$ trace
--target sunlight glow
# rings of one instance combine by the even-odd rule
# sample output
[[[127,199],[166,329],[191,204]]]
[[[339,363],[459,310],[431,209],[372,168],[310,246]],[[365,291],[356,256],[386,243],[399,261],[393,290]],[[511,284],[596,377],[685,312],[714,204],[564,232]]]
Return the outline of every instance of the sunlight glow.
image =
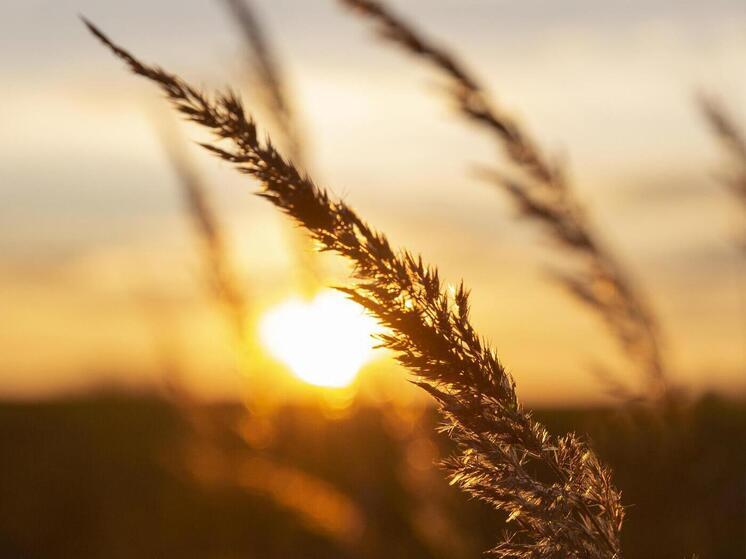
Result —
[[[362,366],[372,358],[374,341],[370,336],[380,329],[375,320],[364,312],[362,308],[337,291],[325,290],[309,301],[298,298],[291,299],[268,311],[260,323],[260,335],[263,343],[273,356],[287,365],[297,377],[312,385],[330,387],[344,387],[351,383]]]

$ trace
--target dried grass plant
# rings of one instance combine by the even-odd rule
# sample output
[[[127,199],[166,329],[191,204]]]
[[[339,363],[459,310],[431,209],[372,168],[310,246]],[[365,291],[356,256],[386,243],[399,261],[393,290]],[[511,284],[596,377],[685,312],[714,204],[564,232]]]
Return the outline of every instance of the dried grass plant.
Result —
[[[267,406],[266,389],[251,357],[254,336],[251,330],[249,299],[243,282],[238,280],[237,267],[231,256],[226,228],[216,210],[208,188],[186,150],[179,131],[163,119],[158,129],[165,151],[176,175],[187,213],[193,226],[208,290],[230,329],[233,348],[237,357],[237,370],[248,382],[250,393],[242,400],[248,412],[240,424],[231,426],[246,444],[228,453],[218,441],[219,428],[210,414],[179,380],[182,374],[170,374],[169,394],[190,429],[190,435],[180,453],[183,457],[174,467],[181,473],[184,468],[195,479],[208,485],[227,486],[271,499],[275,504],[294,514],[308,530],[326,537],[343,546],[348,546],[361,536],[365,515],[351,498],[332,484],[290,464],[282,464],[265,450],[272,436],[271,411]],[[172,352],[170,363],[173,367],[179,363]]]
[[[284,151],[297,167],[305,168],[307,160],[306,143],[293,102],[293,96],[290,91],[277,55],[271,45],[264,27],[257,15],[250,0],[224,0],[244,39],[246,46],[246,53],[252,73],[256,78],[252,84],[273,123],[273,132],[278,138],[279,145],[283,146]]]
[[[511,176],[489,170],[481,174],[509,194],[522,216],[541,224],[552,242],[577,258],[582,264],[572,273],[553,272],[552,276],[578,301],[587,306],[603,320],[625,353],[640,371],[646,386],[645,396],[654,401],[669,394],[666,369],[661,351],[659,329],[651,307],[623,265],[601,239],[560,166],[547,158],[532,137],[517,121],[494,105],[477,78],[452,54],[424,37],[416,28],[382,3],[374,0],[339,0],[342,4],[372,22],[383,39],[431,65],[449,84],[448,93],[463,116],[490,133],[518,173]],[[604,379],[611,390],[626,398],[638,398],[625,382],[605,372]]]
[[[186,210],[193,227],[203,263],[204,274],[209,290],[225,316],[237,347],[245,347],[247,334],[248,300],[243,282],[238,281],[237,267],[232,260],[227,242],[225,229],[216,212],[207,187],[186,152],[176,129],[163,122],[158,129],[166,155],[176,175]]]
[[[245,52],[252,78],[251,85],[271,122],[270,128],[279,145],[283,147],[283,151],[297,167],[304,169],[309,168],[308,143],[293,100],[294,96],[288,84],[279,58],[273,49],[267,33],[250,0],[223,0],[242,35],[245,45]],[[301,291],[308,296],[314,295],[322,284],[324,275],[323,269],[308,237],[293,229],[289,234],[294,256],[298,263],[297,269],[300,274]]]
[[[592,451],[574,435],[552,437],[519,403],[512,378],[498,360],[494,351],[475,332],[469,320],[468,294],[463,285],[452,290],[442,285],[438,271],[407,251],[395,251],[383,234],[369,227],[347,204],[332,197],[284,157],[268,142],[260,141],[255,124],[236,95],[230,92],[208,97],[178,77],[154,66],[146,65],[115,44],[88,21],[89,30],[136,73],[157,84],[172,104],[185,118],[213,132],[216,140],[203,145],[207,150],[259,181],[259,194],[304,227],[322,249],[339,254],[353,263],[355,283],[343,291],[373,314],[390,331],[380,339],[414,375],[413,381],[427,391],[438,403],[446,422],[443,428],[457,444],[458,452],[446,462],[454,485],[506,512],[516,529],[491,551],[501,558],[620,558],[619,537],[623,516],[619,492],[613,487],[609,470],[602,466]]]
[[[730,163],[730,171],[720,176],[721,181],[732,194],[734,199],[746,216],[746,136],[736,123],[734,119],[725,106],[722,101],[713,96],[701,94],[698,99],[700,108],[705,119],[724,150]],[[740,246],[746,252],[746,223],[744,229],[741,233]]]
[[[270,128],[282,151],[298,168],[309,169],[308,136],[303,132],[291,89],[288,85],[280,58],[273,49],[265,26],[255,10],[251,0],[223,0],[244,39],[251,76],[251,92],[257,92],[257,101],[263,105],[264,111],[271,119]],[[430,468],[418,471],[418,476],[408,476],[405,485],[418,511],[431,517],[436,516],[442,519],[439,530],[420,531],[424,539],[434,547],[442,547],[444,539],[449,538],[451,543],[459,538],[454,538],[455,528],[447,523],[443,500],[435,498],[432,491],[422,491],[424,485],[437,486],[440,479],[436,470]],[[293,254],[298,264],[296,268],[300,274],[301,291],[309,297],[315,295],[323,283],[323,268],[314,250],[312,240],[300,230],[293,228],[290,233]],[[426,437],[433,445],[429,430],[424,433],[409,432],[400,442],[405,449]],[[388,407],[385,411],[390,415],[394,413]],[[403,470],[407,471],[408,465],[403,464]]]

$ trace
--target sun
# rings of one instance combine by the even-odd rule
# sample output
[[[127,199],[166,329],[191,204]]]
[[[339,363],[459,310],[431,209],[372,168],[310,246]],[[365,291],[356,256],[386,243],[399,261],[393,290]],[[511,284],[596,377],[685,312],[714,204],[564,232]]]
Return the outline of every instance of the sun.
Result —
[[[286,364],[297,377],[310,384],[325,387],[344,387],[352,383],[361,367],[372,358],[374,342],[372,335],[380,329],[375,320],[364,311],[362,307],[346,298],[343,294],[332,290],[324,290],[311,300],[293,298],[269,310],[260,321],[260,337],[263,344],[275,358]]]

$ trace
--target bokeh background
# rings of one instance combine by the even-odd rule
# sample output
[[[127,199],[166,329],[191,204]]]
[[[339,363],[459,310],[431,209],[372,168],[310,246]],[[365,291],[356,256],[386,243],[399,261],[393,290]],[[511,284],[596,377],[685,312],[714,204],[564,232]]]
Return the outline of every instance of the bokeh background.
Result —
[[[208,88],[231,85],[253,103],[255,82],[235,19],[219,0],[160,1],[29,0],[7,4],[0,25],[0,255],[0,456],[0,557],[101,557],[162,556],[210,557],[474,557],[497,540],[501,518],[448,487],[433,463],[448,453],[448,442],[433,434],[436,414],[385,352],[364,353],[352,383],[338,389],[312,386],[261,336],[264,320],[290,299],[310,305],[323,286],[344,285],[348,269],[331,256],[318,257],[319,275],[308,285],[303,248],[288,221],[255,195],[253,183],[190,145],[200,133],[176,123],[152,87],[133,77],[91,38],[77,17],[82,13],[138,55]],[[636,383],[629,364],[600,322],[547,279],[547,267],[562,266],[565,258],[529,223],[518,219],[506,196],[476,176],[479,165],[495,165],[494,144],[445,102],[437,75],[375,40],[368,26],[331,0],[255,0],[252,4],[277,55],[305,140],[308,167],[317,181],[345,199],[395,243],[425,255],[453,283],[463,278],[472,291],[473,319],[514,375],[521,399],[558,432],[573,429],[588,434],[614,469],[630,507],[626,549],[638,557],[742,557],[746,546],[746,260],[736,241],[746,215],[720,183],[725,158],[694,101],[701,90],[722,96],[738,121],[746,125],[746,6],[742,1],[516,2],[480,0],[408,0],[391,4],[456,52],[484,79],[494,97],[567,165],[580,197],[607,242],[614,247],[650,298],[661,324],[672,378],[689,403],[674,427],[649,412],[630,412],[608,393],[593,371],[599,364]],[[204,264],[175,171],[161,139],[168,128],[208,189],[249,307],[245,343],[237,353],[228,325],[205,284]],[[327,355],[347,346],[321,317],[318,328]],[[257,119],[272,131],[265,109],[257,103]]]

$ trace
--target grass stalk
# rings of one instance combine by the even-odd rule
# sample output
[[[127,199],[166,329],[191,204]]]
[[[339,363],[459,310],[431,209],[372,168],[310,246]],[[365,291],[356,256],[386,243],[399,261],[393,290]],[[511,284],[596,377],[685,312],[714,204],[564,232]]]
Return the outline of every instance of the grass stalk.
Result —
[[[698,100],[702,114],[730,161],[731,170],[721,177],[721,181],[731,194],[746,216],[746,135],[736,123],[734,118],[728,111],[723,102],[713,96],[700,95]],[[743,237],[739,240],[741,248],[746,252],[746,228],[742,233]]]
[[[234,342],[239,349],[245,347],[248,309],[247,296],[238,279],[236,267],[230,256],[224,228],[215,210],[207,188],[199,174],[187,155],[181,141],[173,127],[161,123],[159,133],[165,152],[177,178],[184,204],[190,219],[200,250],[206,282],[210,291],[222,310],[233,335]]]
[[[246,57],[251,71],[253,89],[258,92],[258,99],[271,121],[273,134],[287,155],[298,168],[308,169],[308,143],[293,103],[293,96],[280,63],[263,24],[258,16],[251,0],[223,0],[244,40]],[[322,283],[323,273],[321,264],[308,237],[294,229],[289,232],[293,253],[298,263],[299,281],[302,292],[309,297],[315,294]]]
[[[541,225],[553,243],[577,257],[581,264],[572,274],[555,272],[551,275],[579,302],[588,307],[602,319],[624,352],[640,371],[647,387],[648,396],[653,400],[667,396],[669,388],[660,342],[659,328],[651,307],[623,265],[601,239],[560,166],[549,160],[528,132],[514,119],[495,105],[476,77],[452,54],[428,39],[412,25],[382,3],[375,0],[339,0],[342,4],[374,23],[379,37],[431,65],[447,82],[449,95],[465,118],[486,130],[494,139],[521,176],[515,179],[493,171],[483,172],[484,177],[507,193],[523,216]],[[615,381],[612,385],[618,393],[625,391],[623,382]]]
[[[489,345],[476,333],[469,320],[468,292],[463,285],[451,290],[442,284],[438,271],[407,251],[395,250],[384,235],[368,226],[345,202],[337,200],[284,157],[267,141],[259,140],[255,124],[235,94],[227,92],[209,98],[185,81],[155,66],[145,65],[111,41],[88,21],[89,30],[134,72],[157,84],[176,110],[189,120],[213,132],[215,139],[203,147],[259,182],[259,194],[300,224],[323,250],[339,254],[354,264],[354,284],[342,290],[372,313],[390,332],[380,336],[381,344],[394,352],[399,362],[413,373],[412,381],[429,393],[437,402],[445,420],[443,428],[457,444],[458,452],[446,462],[452,482],[473,496],[505,512],[516,529],[491,552],[500,558],[620,558],[619,537],[624,511],[608,470],[576,435],[552,436],[523,409],[517,397],[514,381]]]

